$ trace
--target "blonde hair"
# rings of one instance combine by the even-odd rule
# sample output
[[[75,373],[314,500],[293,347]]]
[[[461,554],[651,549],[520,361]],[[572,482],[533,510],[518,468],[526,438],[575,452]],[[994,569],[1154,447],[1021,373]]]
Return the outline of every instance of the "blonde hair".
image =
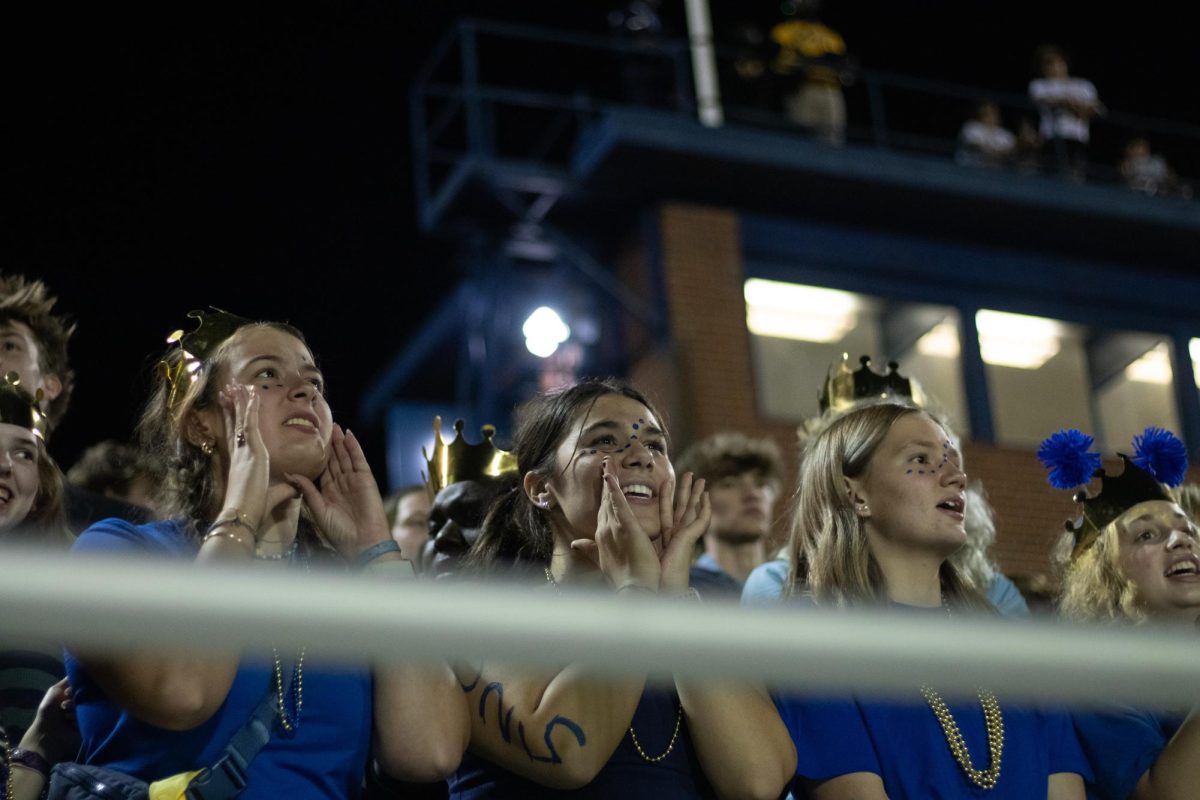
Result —
[[[1093,619],[1140,622],[1146,618],[1145,612],[1137,606],[1137,586],[1125,575],[1120,566],[1119,522],[1120,516],[1104,528],[1094,542],[1072,561],[1069,556],[1075,539],[1072,533],[1066,531],[1059,541],[1056,551],[1060,562],[1066,563],[1059,609],[1063,615],[1076,620]]]
[[[1177,487],[1169,489],[1169,494],[1191,520],[1200,520],[1200,485],[1192,483],[1185,483]]]
[[[819,431],[806,444],[794,506],[789,542],[790,582],[785,591],[790,595],[805,589],[819,602],[842,606],[886,602],[887,596],[883,574],[870,549],[864,524],[845,490],[845,479],[861,476],[895,421],[911,414],[923,414],[943,428],[941,421],[911,404],[894,401],[885,401],[854,408]],[[941,565],[942,590],[950,603],[990,610],[987,602],[949,559]]]
[[[965,543],[949,557],[962,576],[981,592],[985,592],[995,579],[998,571],[987,553],[996,539],[996,528],[993,511],[981,482],[976,481],[965,487],[966,501],[964,527],[967,535]]]

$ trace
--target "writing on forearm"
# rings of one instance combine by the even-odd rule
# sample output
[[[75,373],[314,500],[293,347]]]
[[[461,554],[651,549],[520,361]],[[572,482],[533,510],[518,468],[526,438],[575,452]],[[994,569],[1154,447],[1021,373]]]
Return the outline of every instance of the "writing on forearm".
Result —
[[[531,761],[555,765],[562,763],[562,758],[552,740],[552,735],[557,728],[562,727],[571,732],[579,748],[586,746],[587,737],[580,725],[565,716],[557,715],[547,723],[543,732],[543,740],[546,752],[544,755],[533,751],[527,740],[524,723],[519,720],[517,724],[517,736],[519,743]],[[514,707],[504,708],[504,686],[498,682],[493,682],[486,685],[479,696],[478,712],[480,721],[486,723],[487,700],[494,693],[496,697],[497,721],[499,734],[505,743],[512,744],[512,726]],[[479,684],[479,675],[469,685],[459,680],[465,691],[470,692]]]
[[[486,722],[486,702],[489,695],[494,691],[497,695],[497,709],[500,734],[506,743],[511,743],[511,725],[513,708],[509,708],[506,715],[503,706],[503,686],[496,681],[487,685],[480,696],[479,709],[480,720]]]
[[[482,676],[482,665],[476,668],[474,678],[468,682],[462,679],[461,674],[456,667],[455,674],[464,693],[468,694],[476,688]]]
[[[574,736],[579,746],[583,747],[586,743],[586,737],[580,726],[566,717],[556,716],[546,726],[544,733],[544,743],[549,752],[549,756],[539,756],[532,752],[526,742],[523,723],[518,722],[518,736],[522,746],[530,759],[537,762],[555,764],[561,763],[561,759],[550,737],[554,729],[559,726],[567,728]]]

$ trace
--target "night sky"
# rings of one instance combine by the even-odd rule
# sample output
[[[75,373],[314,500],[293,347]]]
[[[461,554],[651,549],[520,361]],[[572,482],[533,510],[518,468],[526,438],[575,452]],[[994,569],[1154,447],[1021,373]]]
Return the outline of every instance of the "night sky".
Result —
[[[46,278],[80,326],[71,350],[80,379],[74,403],[51,448],[65,468],[88,443],[128,436],[161,343],[189,309],[213,303],[249,317],[288,319],[306,332],[330,382],[335,412],[352,427],[359,394],[459,275],[451,242],[417,232],[413,205],[406,98],[412,75],[437,37],[459,13],[602,32],[606,3],[422,3],[345,0],[321,4],[198,4],[74,9],[44,3],[5,13],[7,209],[0,222],[4,270]],[[1095,5],[933,0],[910,4],[887,2],[828,3],[825,18],[842,32],[864,66],[1017,93],[1026,89],[1033,47],[1044,41],[1060,42],[1073,54],[1077,73],[1094,80],[1109,108],[1200,124],[1200,111],[1186,82],[1200,72],[1200,54],[1187,27],[1143,5],[1135,15],[1100,15]],[[751,14],[762,24],[777,19],[777,3],[713,2],[718,31]],[[897,123],[921,123],[919,107]],[[371,444],[372,461],[383,466],[378,440]]]

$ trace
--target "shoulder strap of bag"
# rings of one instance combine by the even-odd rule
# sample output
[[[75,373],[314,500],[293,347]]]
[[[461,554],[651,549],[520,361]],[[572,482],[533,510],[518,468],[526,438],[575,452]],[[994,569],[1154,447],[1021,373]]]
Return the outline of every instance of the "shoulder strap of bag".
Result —
[[[247,784],[246,773],[248,766],[270,739],[277,713],[277,696],[273,686],[269,686],[267,691],[249,719],[233,736],[216,763],[202,772],[189,784],[185,794],[186,800],[232,800],[238,796]],[[290,689],[290,674],[282,691],[285,697]]]

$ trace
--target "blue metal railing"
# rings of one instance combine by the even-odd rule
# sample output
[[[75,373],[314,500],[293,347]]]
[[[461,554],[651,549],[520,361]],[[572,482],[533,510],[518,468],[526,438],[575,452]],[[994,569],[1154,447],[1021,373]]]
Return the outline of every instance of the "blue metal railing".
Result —
[[[455,171],[481,157],[507,158],[554,167],[565,167],[572,135],[607,108],[640,105],[694,117],[696,112],[688,42],[675,39],[637,39],[548,29],[513,23],[468,19],[457,22],[435,45],[413,83],[409,99],[418,207],[425,223],[436,217],[439,204],[460,178]],[[847,141],[893,150],[953,156],[960,127],[971,105],[988,99],[997,104],[1008,119],[1025,118],[1036,124],[1038,110],[1026,95],[862,68],[845,94],[850,108]],[[1088,168],[1089,179],[1117,180],[1115,161],[1125,141],[1138,134],[1178,155],[1200,152],[1200,126],[1112,111],[1092,122],[1093,148],[1098,157]],[[795,129],[780,112],[769,107],[725,104],[726,115],[738,124]],[[744,48],[717,46],[719,72],[728,78],[733,60],[746,54]],[[1039,163],[1035,168],[1054,169],[1054,164]]]

